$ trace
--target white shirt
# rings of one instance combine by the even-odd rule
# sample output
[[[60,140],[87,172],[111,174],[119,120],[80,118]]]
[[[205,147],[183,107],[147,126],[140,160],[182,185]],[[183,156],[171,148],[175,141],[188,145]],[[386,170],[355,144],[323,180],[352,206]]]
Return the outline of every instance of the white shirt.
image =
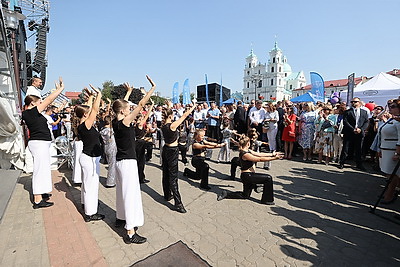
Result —
[[[358,121],[360,117],[360,108],[353,108],[353,110],[355,114],[356,121],[355,128],[358,128]]]
[[[203,120],[205,119],[205,115],[203,111],[202,110],[198,111],[196,111],[198,110],[194,111],[193,118],[195,121]]]
[[[275,112],[265,112],[265,119],[268,119],[275,120],[275,122],[269,122],[269,129],[272,129],[270,130],[277,128],[277,123],[279,120],[279,115],[278,111],[273,111]]]
[[[31,95],[37,96],[37,97],[41,98],[41,93],[36,87],[32,86],[29,86],[27,87],[26,96]]]
[[[256,107],[252,107],[249,113],[249,117],[252,125],[254,122],[261,123],[264,121],[265,117],[265,110],[264,108],[260,108],[259,111]]]
[[[156,119],[156,121],[162,121],[162,112],[157,110],[155,112],[154,110],[154,115]]]

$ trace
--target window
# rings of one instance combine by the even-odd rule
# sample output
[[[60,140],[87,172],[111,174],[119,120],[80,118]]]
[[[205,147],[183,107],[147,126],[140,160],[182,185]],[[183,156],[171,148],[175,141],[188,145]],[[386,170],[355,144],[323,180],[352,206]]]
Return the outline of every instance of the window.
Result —
[[[251,72],[247,71],[247,75],[251,74],[249,73]]]
[[[292,89],[292,85],[290,85],[290,89]]]
[[[277,58],[277,63],[279,63],[279,58]]]
[[[285,73],[285,77],[287,77],[287,73]]]
[[[273,63],[275,63],[275,56],[273,59]]]
[[[275,85],[274,84],[274,79],[271,79],[271,86]]]
[[[260,80],[258,84],[258,88],[261,88],[262,86],[262,80]]]
[[[278,79],[278,82],[280,86],[281,84],[281,79]]]
[[[279,72],[282,72],[282,68],[280,66],[279,68]]]
[[[249,82],[247,82],[247,88],[249,88]]]
[[[258,70],[258,74],[260,74],[260,70]]]
[[[251,63],[249,63],[249,68],[251,68]]]
[[[272,67],[271,70],[271,72],[274,72],[274,67]]]

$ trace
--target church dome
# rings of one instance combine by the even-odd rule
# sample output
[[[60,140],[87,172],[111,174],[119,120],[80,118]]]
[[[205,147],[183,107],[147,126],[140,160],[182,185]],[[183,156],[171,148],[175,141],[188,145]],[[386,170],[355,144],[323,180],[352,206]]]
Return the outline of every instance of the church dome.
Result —
[[[290,72],[291,73],[292,72],[292,68],[291,67],[288,63],[284,63],[283,68],[283,72]]]

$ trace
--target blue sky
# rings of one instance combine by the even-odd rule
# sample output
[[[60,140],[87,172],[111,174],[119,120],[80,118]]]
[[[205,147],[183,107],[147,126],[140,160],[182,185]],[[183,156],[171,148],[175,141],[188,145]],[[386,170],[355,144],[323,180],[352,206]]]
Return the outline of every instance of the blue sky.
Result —
[[[195,92],[197,85],[204,83],[204,74],[208,74],[208,81],[219,83],[222,75],[223,85],[235,91],[241,91],[245,57],[250,53],[251,44],[260,62],[265,63],[277,37],[278,45],[282,49],[294,71],[303,70],[309,82],[309,71],[317,71],[326,80],[346,78],[350,74],[372,76],[380,72],[400,68],[400,36],[398,32],[398,13],[400,9],[400,0],[371,0],[301,1],[295,0],[277,1],[255,0],[251,1],[221,0],[185,1],[181,0],[157,1],[117,1],[70,0],[66,1],[51,1],[50,20],[50,31],[48,37],[48,65],[45,91],[50,90],[59,75],[63,76],[67,91],[79,91],[90,83],[99,86],[108,79],[117,84],[128,81],[136,87],[142,86],[149,87],[144,75],[149,74],[157,84],[158,90],[163,96],[171,96],[174,82],[179,81],[181,91],[184,79],[189,78],[191,91]]]

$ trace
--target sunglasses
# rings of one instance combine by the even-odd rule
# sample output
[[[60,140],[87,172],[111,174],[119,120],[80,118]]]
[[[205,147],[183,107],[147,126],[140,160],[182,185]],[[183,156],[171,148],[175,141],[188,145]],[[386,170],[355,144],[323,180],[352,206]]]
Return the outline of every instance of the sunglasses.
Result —
[[[398,106],[396,105],[390,105],[389,108],[395,109],[393,108],[398,108]]]
[[[360,101],[358,101],[349,101],[352,103],[356,103]]]

